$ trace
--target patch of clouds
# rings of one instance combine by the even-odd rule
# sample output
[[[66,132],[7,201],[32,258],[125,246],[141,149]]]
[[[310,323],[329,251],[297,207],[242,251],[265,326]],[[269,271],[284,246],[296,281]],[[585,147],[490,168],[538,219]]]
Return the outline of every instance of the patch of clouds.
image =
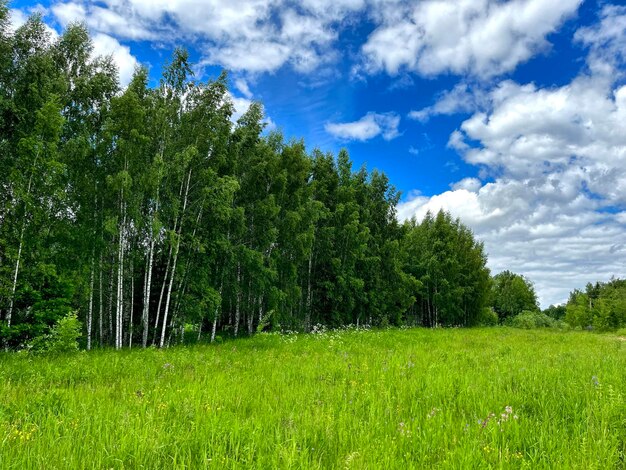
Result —
[[[28,18],[28,15],[22,11],[18,9],[12,9],[9,11],[10,17],[9,27],[12,32],[15,31],[24,24],[25,24]]]
[[[239,97],[234,95],[230,92],[228,92],[228,96],[231,101],[233,105],[234,111],[230,119],[235,125],[239,119],[246,113],[252,104],[253,104],[254,100],[246,97]],[[263,122],[265,131],[270,131],[275,130],[277,126],[272,119],[268,116],[264,116]]]
[[[466,83],[459,83],[453,89],[442,92],[437,96],[436,101],[433,105],[417,110],[411,111],[408,115],[409,118],[425,123],[429,121],[431,117],[439,115],[451,115],[461,113],[468,113],[473,112],[482,107],[486,104],[486,93],[480,89],[474,89]]]
[[[8,26],[10,31],[14,32],[26,23],[30,15],[35,14],[39,14],[43,16],[46,14],[46,9],[38,5],[34,7],[30,8],[25,11],[18,9],[9,9],[9,22]],[[55,41],[59,36],[58,32],[53,28],[46,24],[45,27],[51,41]]]
[[[400,122],[400,117],[394,113],[379,113],[369,112],[357,121],[340,123],[327,123],[324,128],[328,133],[342,140],[349,140],[366,141],[371,139],[380,135],[386,140],[392,140],[400,135],[398,129]]]
[[[483,184],[480,179],[471,177],[467,177],[455,183],[452,183],[450,186],[453,191],[464,190],[475,193],[479,191]]]
[[[98,33],[92,36],[93,46],[93,54],[96,56],[111,56],[119,72],[120,82],[122,86],[126,86],[131,80],[135,70],[139,64],[136,58],[132,55],[128,46],[120,44],[118,40],[108,35],[102,33]]]
[[[201,53],[200,65],[219,65],[234,71],[245,71],[251,73],[272,72],[288,64],[299,72],[306,73],[336,59],[336,53],[333,48],[338,36],[339,22],[365,7],[364,1],[340,0],[332,2],[302,2],[298,5],[282,0],[204,0],[200,2],[193,0],[166,1],[162,0],[106,0],[96,3],[86,0],[73,0],[53,4],[52,11],[58,21],[63,25],[75,20],[84,21],[93,30],[125,40],[144,41],[155,41],[173,44],[183,42],[193,43]]]
[[[580,30],[575,36],[589,47],[588,69],[564,86],[541,88],[533,84],[520,84],[509,80],[501,82],[486,95],[486,108],[464,121],[450,136],[448,146],[457,150],[465,161],[481,168],[480,179],[464,179],[452,185],[451,190],[431,197],[416,195],[399,204],[398,213],[401,218],[422,218],[427,211],[447,210],[467,223],[485,244],[490,266],[494,274],[507,268],[525,275],[535,282],[542,305],[565,302],[571,290],[597,280],[608,280],[612,275],[625,277],[626,213],[626,86],[622,86],[614,55],[600,51],[618,49],[626,38],[626,9],[605,7],[598,25]]]
[[[253,94],[250,89],[248,83],[245,79],[241,78],[237,78],[234,83],[235,88],[242,94],[245,98],[250,99],[252,98]]]
[[[376,2],[387,7],[379,11],[378,18],[381,24],[374,30],[362,48],[365,61],[364,68],[370,72],[384,71],[393,75],[405,70],[412,71],[424,76],[433,76],[445,73],[468,74],[480,77],[492,77],[512,70],[536,54],[549,48],[548,35],[556,31],[566,19],[575,14],[583,0],[546,1],[542,0],[513,0],[505,2],[494,0],[425,0],[418,2],[394,2],[393,8],[384,2]]]
[[[410,86],[412,79],[407,72],[430,76],[446,73],[469,73],[479,76],[492,76],[513,70],[517,65],[549,47],[546,37],[553,32],[569,17],[574,14],[582,0],[561,0],[557,3],[538,0],[424,0],[416,3],[397,0],[305,0],[298,2],[283,0],[101,0],[52,1],[51,12],[63,27],[72,21],[84,21],[93,31],[109,35],[121,41],[146,41],[174,44],[185,42],[193,44],[201,54],[200,65],[219,65],[236,72],[271,73],[286,65],[303,74],[309,74],[337,62],[344,52],[338,46],[340,32],[369,21],[376,29],[359,48],[363,65],[357,68],[366,75],[383,70],[393,75],[404,73],[394,85],[399,87]]]
[[[604,5],[600,13],[600,22],[592,26],[581,28],[575,34],[575,40],[591,48],[587,60],[590,70],[597,75],[604,73],[611,75],[617,73],[616,67],[626,62],[626,6]]]

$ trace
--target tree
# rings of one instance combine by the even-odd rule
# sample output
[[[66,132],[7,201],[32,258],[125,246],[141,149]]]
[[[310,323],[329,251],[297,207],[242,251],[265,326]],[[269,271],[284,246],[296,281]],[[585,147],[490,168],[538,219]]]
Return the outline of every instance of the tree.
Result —
[[[403,240],[406,257],[405,271],[418,281],[414,294],[417,301],[415,308],[416,321],[426,326],[453,325],[471,326],[479,322],[482,310],[487,305],[490,282],[490,275],[486,264],[487,260],[482,243],[475,240],[472,232],[457,219],[453,220],[449,213],[440,211],[435,217],[428,213],[419,225],[415,219],[405,223],[406,234]]]
[[[507,318],[515,316],[525,310],[534,312],[539,311],[538,300],[533,285],[528,279],[521,275],[506,270],[493,277],[492,298],[492,305],[498,316],[501,322]]]

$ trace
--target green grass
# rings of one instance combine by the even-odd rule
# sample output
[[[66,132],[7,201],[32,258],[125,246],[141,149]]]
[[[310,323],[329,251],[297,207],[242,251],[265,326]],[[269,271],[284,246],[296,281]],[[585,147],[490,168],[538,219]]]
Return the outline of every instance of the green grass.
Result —
[[[547,468],[618,469],[626,467],[626,343],[615,337],[580,332],[530,331],[495,328],[485,329],[357,331],[331,332],[321,335],[263,335],[213,346],[180,347],[167,350],[99,351],[54,357],[0,354],[0,469],[148,468],[468,468]]]

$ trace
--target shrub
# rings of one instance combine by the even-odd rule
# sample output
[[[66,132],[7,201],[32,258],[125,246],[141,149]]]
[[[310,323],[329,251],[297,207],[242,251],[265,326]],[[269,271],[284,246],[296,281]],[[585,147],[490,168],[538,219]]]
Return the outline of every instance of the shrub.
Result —
[[[555,320],[543,313],[528,311],[522,311],[521,313],[507,321],[507,325],[517,328],[530,329],[546,327],[556,327]]]
[[[479,326],[494,326],[498,324],[498,315],[491,307],[486,307],[481,310],[479,320]]]
[[[82,323],[78,320],[76,312],[71,312],[58,320],[51,330],[49,334],[36,337],[29,345],[30,349],[36,352],[51,352],[62,353],[79,351],[78,340],[81,337]]]

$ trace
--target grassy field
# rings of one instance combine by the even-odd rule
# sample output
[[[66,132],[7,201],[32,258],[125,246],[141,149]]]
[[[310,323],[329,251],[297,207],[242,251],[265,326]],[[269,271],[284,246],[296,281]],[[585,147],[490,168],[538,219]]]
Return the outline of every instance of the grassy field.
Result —
[[[330,332],[319,335],[262,335],[212,346],[179,347],[167,350],[97,351],[53,358],[0,354],[0,469],[175,468],[540,468],[623,469],[626,465],[626,343],[617,338],[582,332],[529,331],[496,328],[486,329],[355,331]]]

